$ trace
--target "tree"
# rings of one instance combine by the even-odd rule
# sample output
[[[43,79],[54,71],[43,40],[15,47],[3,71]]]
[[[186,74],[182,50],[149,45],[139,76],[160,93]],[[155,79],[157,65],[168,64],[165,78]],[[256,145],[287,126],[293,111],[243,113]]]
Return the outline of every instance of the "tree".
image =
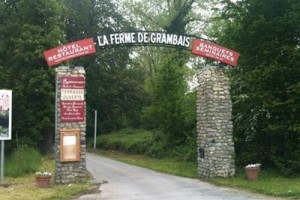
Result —
[[[154,129],[160,130],[165,136],[167,140],[166,146],[173,147],[183,144],[187,138],[194,134],[194,127],[196,119],[190,120],[190,116],[196,117],[186,112],[186,102],[192,103],[186,95],[187,89],[187,83],[185,74],[186,70],[186,64],[189,58],[189,54],[180,50],[157,48],[159,47],[148,47],[141,50],[137,50],[137,55],[134,60],[133,66],[140,69],[145,69],[145,73],[147,78],[145,82],[145,87],[150,96],[150,105],[143,108],[143,112],[144,126]],[[136,24],[136,26],[143,30],[159,30],[177,34],[186,34],[191,22],[198,20],[198,15],[193,15],[193,7],[202,6],[201,1],[189,0],[171,1],[167,0],[156,0],[154,1],[141,1],[133,2],[128,0],[125,4],[129,12],[127,14]],[[190,108],[195,108],[195,102],[193,102]],[[143,54],[146,50],[147,54]],[[190,111],[195,113],[195,110]]]
[[[100,49],[95,55],[79,59],[72,61],[73,64],[85,67],[87,84],[87,119],[88,137],[93,131],[93,124],[94,110],[98,110],[98,133],[106,133],[126,127],[131,126],[135,127],[139,125],[139,121],[140,111],[144,101],[143,94],[143,89],[139,71],[129,67],[130,59],[129,55],[132,51],[128,48],[118,48],[113,49]],[[87,37],[92,37],[96,38],[99,35],[133,30],[132,25],[115,9],[115,5],[109,0],[98,1],[92,0],[66,0],[66,4],[69,9],[70,14],[68,20],[66,32],[68,40],[72,40],[81,39]],[[79,15],[77,13],[84,13]]]
[[[53,46],[57,46],[58,42],[63,40],[63,26],[62,22],[64,18],[62,14],[64,10],[64,6],[59,2],[53,0],[45,1],[40,0],[34,1],[26,0],[18,1],[9,0],[0,2],[0,13],[1,17],[0,28],[0,58],[1,74],[0,76],[1,88],[13,89],[13,138],[18,137],[19,142],[28,144],[37,145],[54,128],[54,94],[55,90],[54,85],[54,74],[53,70],[47,67],[43,58],[43,51]]]
[[[299,147],[300,131],[300,122],[297,116],[299,112],[299,77],[300,73],[299,66],[299,34],[300,30],[298,23],[300,16],[299,11],[300,5],[299,1],[293,0],[288,1],[276,0],[271,2],[266,0],[243,0],[236,3],[228,1],[223,1],[226,5],[223,11],[222,17],[229,20],[226,21],[221,34],[218,38],[221,44],[228,44],[241,53],[241,57],[239,63],[239,67],[231,71],[233,106],[234,132],[236,139],[236,147],[239,164],[258,161],[263,163],[267,166],[274,166],[281,170],[284,174],[299,172],[300,166],[300,151]]]

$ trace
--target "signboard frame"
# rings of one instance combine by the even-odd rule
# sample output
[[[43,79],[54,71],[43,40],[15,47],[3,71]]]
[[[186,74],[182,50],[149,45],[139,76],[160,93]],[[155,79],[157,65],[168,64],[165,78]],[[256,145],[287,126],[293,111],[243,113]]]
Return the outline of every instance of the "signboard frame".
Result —
[[[0,90],[0,140],[11,140],[12,136],[11,132],[12,126],[12,90]]]
[[[81,159],[81,153],[80,134],[80,129],[64,129],[60,130],[60,162],[79,162]]]

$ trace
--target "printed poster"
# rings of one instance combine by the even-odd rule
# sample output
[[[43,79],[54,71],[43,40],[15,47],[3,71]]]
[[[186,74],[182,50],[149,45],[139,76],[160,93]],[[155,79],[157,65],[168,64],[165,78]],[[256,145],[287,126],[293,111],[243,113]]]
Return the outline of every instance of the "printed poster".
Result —
[[[11,140],[11,130],[12,118],[11,120],[12,112],[12,91],[10,90],[0,90],[0,140]]]

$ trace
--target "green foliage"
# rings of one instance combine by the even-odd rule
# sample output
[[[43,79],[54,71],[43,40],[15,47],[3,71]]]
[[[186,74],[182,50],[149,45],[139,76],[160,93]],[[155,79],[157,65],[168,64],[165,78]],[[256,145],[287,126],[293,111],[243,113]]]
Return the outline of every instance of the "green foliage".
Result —
[[[297,199],[300,197],[300,185],[298,176],[291,178],[287,178],[283,176],[278,175],[278,173],[270,170],[266,170],[263,168],[259,177],[259,181],[252,182],[247,180],[244,170],[238,170],[236,176],[231,178],[215,178],[210,180],[212,183],[223,186],[227,186],[236,188],[240,188],[263,194],[275,196],[286,197],[291,197]]]
[[[133,68],[129,67],[130,61],[129,55],[131,51],[127,48],[120,48],[118,49],[113,49],[99,50],[95,55],[71,61],[76,65],[84,66],[86,71],[87,89],[87,93],[86,97],[87,103],[87,129],[88,137],[93,132],[94,124],[94,110],[98,110],[98,133],[102,133],[109,132],[128,127],[138,127],[140,124],[140,111],[146,99],[143,89],[143,75]],[[109,0],[100,1],[84,0],[86,1],[78,0],[65,0],[66,4],[69,9],[69,17],[66,29],[67,36],[67,40],[74,40],[94,36],[116,32],[128,31],[133,30],[131,23],[126,20],[121,14],[117,12],[116,6]]]
[[[186,67],[185,65],[188,61],[189,54],[179,50],[171,50],[160,48],[151,48],[139,49],[137,55],[132,66],[144,71],[145,77],[144,88],[148,97],[142,110],[142,126],[149,129],[159,132],[159,137],[164,138],[164,142],[160,141],[151,148],[151,152],[157,155],[161,153],[160,149],[171,148],[181,145],[186,141],[187,137],[191,136],[195,126],[195,110],[190,110],[195,107],[195,102],[190,102],[187,93]],[[179,1],[174,1],[156,0],[152,2],[144,1],[133,2],[131,1],[126,1],[126,5],[129,13],[127,15],[137,23],[136,26],[154,30],[163,30],[171,33],[186,34],[187,25],[196,19],[191,16],[193,6],[198,5],[196,1],[187,0]]]
[[[183,34],[185,33],[199,35],[203,35],[204,31],[204,22],[208,21],[212,2],[216,2],[216,0],[154,0],[150,1],[144,0],[135,1],[129,0],[124,0],[119,2],[120,9],[129,20],[135,23],[135,27],[144,30],[164,30],[171,33]],[[154,63],[156,61],[153,59]]]
[[[197,155],[196,146],[196,140],[194,136],[186,140],[186,142],[172,148],[169,147],[168,142],[166,135],[159,131],[148,131],[141,129],[123,129],[118,131],[107,134],[101,134],[97,139],[97,148],[108,150],[112,150],[124,152],[134,154],[144,154],[156,158],[169,158],[175,160],[182,160],[192,162],[196,162]],[[93,146],[91,144],[92,140],[89,140],[89,146]]]
[[[71,1],[39,0],[35,1],[23,0],[21,1],[4,1],[0,3],[0,48],[1,72],[0,76],[1,88],[13,89],[13,139],[18,138],[18,142],[24,144],[36,145],[54,128],[54,120],[55,74],[53,69],[47,67],[43,55],[44,51],[65,42],[95,36],[99,33],[118,32],[124,30],[132,30],[129,23],[115,10],[114,6],[110,0],[100,1],[85,0]],[[124,127],[139,125],[139,114],[144,100],[142,86],[139,74],[127,67],[129,60],[129,51],[125,49],[112,49],[105,52],[101,51],[94,56],[74,60],[73,64],[86,67],[87,87],[87,125],[88,133],[92,133],[94,109],[100,111],[98,117],[98,132],[109,131]],[[8,144],[14,146],[17,142],[14,140]]]
[[[20,146],[14,150],[12,154],[9,155],[5,162],[5,175],[11,177],[18,177],[27,174],[37,172],[42,161],[42,158],[40,154],[35,148],[29,146],[23,145],[25,146]]]
[[[184,131],[191,131],[186,129],[184,108],[185,96],[186,88],[187,88],[185,79],[184,78],[184,72],[181,65],[184,63],[185,55],[179,56],[179,52],[173,51],[173,56],[167,55],[164,57],[161,68],[154,78],[152,83],[153,91],[152,97],[153,99],[151,105],[145,108],[143,112],[144,123],[147,127],[151,128],[155,128],[166,134],[167,141],[167,145],[171,147],[178,144],[182,143],[185,139]],[[177,55],[177,60],[172,59]]]
[[[2,1],[0,4],[0,15],[1,19],[0,26],[0,51],[1,69],[0,82],[1,88],[12,89],[13,93],[13,117],[13,127],[12,131],[13,140],[18,136],[19,143],[35,145],[43,138],[43,134],[54,126],[54,98],[55,94],[54,81],[55,79],[53,70],[46,66],[43,56],[43,51],[59,44],[59,41],[63,41],[64,32],[63,31],[64,10],[65,8],[61,1],[49,0],[50,1],[39,0],[35,1],[25,0],[20,1]],[[9,142],[10,145],[14,143]]]
[[[153,133],[151,145],[149,149],[145,153],[150,156],[156,158],[160,159],[168,156],[168,152],[167,151],[168,147],[167,146],[168,140],[166,134],[165,134],[160,131],[154,131]]]
[[[168,144],[168,140],[165,134],[159,131],[154,131],[153,136],[150,148],[146,151],[146,155],[156,158],[160,159],[163,158],[168,158],[180,161],[196,162],[197,158],[196,143],[196,132],[192,137],[188,136],[185,137],[187,137],[185,141],[180,144],[177,145],[170,148],[170,145]]]
[[[151,143],[152,134],[151,132],[139,129],[135,130],[136,129],[121,129],[120,131],[114,132],[107,134],[99,135],[101,136],[97,138],[97,147],[104,149],[115,150],[123,151],[129,153],[135,153],[139,154],[147,152],[147,151],[150,147]]]
[[[243,0],[236,3],[230,3],[227,1],[222,17],[230,20],[226,21],[221,33],[219,31],[219,40],[221,44],[228,45],[241,53],[238,67],[230,72],[232,88],[234,132],[235,137],[237,158],[238,164],[243,165],[254,162],[261,162],[264,166],[275,167],[280,170],[284,174],[291,174],[299,172],[300,154],[300,146],[299,148],[300,134],[299,128],[300,121],[298,116],[300,112],[299,75],[300,77],[299,62],[299,36],[300,30],[298,23],[300,16],[299,12],[300,2],[292,0],[288,1],[277,0],[272,2],[265,0]]]
[[[59,1],[51,0],[47,1],[41,0],[34,1],[24,0],[20,1],[5,1],[0,3],[0,15],[1,19],[0,26],[0,56],[1,62],[0,66],[1,72],[0,76],[1,88],[13,89],[13,141],[9,143],[10,148],[18,144],[29,144],[35,146],[41,146],[41,142],[52,130],[54,125],[55,71],[48,67],[43,57],[43,52],[62,43],[108,33],[134,30],[132,22],[120,14],[111,0],[96,1],[90,0],[69,0]],[[187,61],[188,55],[180,51],[165,51],[160,48],[154,48],[149,51],[154,56],[149,59],[140,59],[139,64],[145,61],[152,64],[149,71],[141,70],[143,66],[133,64],[130,55],[133,49],[125,48],[102,50],[91,56],[72,60],[70,63],[85,67],[87,84],[87,136],[92,134],[94,126],[94,110],[98,110],[98,133],[109,132],[123,128],[144,126],[162,130],[167,136],[167,141],[163,146],[170,146],[184,143],[193,133],[195,118],[193,111],[194,105],[185,93],[187,88],[183,66]],[[149,10],[157,19],[170,15],[159,27],[177,33],[184,33],[193,1],[188,0],[180,2],[172,1],[168,8],[166,0],[164,3],[165,11],[162,15],[156,13],[155,9]],[[147,120],[146,124],[141,123],[142,108],[150,111],[144,115]],[[154,81],[153,86],[147,87],[147,81]],[[154,120],[154,126],[149,122]],[[146,90],[150,88],[153,93]]]
[[[87,77],[88,83],[87,88],[88,92],[87,97],[88,107],[90,116],[93,120],[93,109],[97,109],[100,113],[98,117],[98,132],[102,133],[109,132],[127,127],[138,127],[140,123],[140,110],[144,104],[145,98],[141,82],[136,78],[138,77],[133,70],[120,67],[110,67],[104,70],[103,66],[98,66],[94,69],[91,68],[87,69]]]
[[[34,182],[35,173],[31,173],[23,176],[13,177],[5,177],[5,185],[9,186],[8,188],[4,187],[0,187],[0,193],[1,199],[10,200],[22,199],[39,200],[43,199],[52,200],[72,199],[77,197],[85,192],[89,191],[96,187],[89,182],[87,183],[63,184],[59,184],[51,185],[51,187],[46,189],[37,187],[35,180]],[[54,158],[50,157],[43,157],[41,165],[37,171],[45,171],[49,172],[54,173]],[[29,153],[31,152],[25,151]]]

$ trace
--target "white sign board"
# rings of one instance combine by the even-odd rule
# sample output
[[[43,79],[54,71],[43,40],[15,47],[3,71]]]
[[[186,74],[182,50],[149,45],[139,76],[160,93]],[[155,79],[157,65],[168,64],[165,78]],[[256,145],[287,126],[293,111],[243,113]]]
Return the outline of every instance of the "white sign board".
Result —
[[[74,135],[70,135],[72,136],[64,136],[63,139],[63,145],[76,145],[76,136]]]
[[[12,91],[10,90],[0,90],[0,140],[11,140],[11,136],[12,120]]]
[[[61,100],[64,101],[84,101],[84,89],[61,89]]]

